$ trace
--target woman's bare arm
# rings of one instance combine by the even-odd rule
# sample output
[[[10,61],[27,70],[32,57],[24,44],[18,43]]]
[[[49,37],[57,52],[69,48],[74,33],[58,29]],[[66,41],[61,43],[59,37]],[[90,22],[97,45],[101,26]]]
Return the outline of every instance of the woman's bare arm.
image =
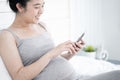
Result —
[[[75,54],[71,54],[70,52],[62,54],[61,55],[61,56],[68,60],[72,58]]]
[[[40,58],[39,60],[28,66],[24,66],[22,63],[20,56],[17,49],[15,40],[11,33],[10,33],[6,31],[2,31],[0,34],[0,54],[3,60],[3,61],[5,64],[13,80],[30,80],[32,79],[40,73],[47,65],[52,58],[49,54],[47,54]]]

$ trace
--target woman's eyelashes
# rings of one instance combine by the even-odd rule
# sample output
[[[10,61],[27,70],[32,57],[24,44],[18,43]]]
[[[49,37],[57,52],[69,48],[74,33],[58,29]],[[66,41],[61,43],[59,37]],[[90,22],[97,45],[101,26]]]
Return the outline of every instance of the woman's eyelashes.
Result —
[[[36,9],[40,9],[42,7],[38,6],[33,7]]]
[[[40,9],[44,7],[44,5],[39,6],[33,7],[36,9]]]

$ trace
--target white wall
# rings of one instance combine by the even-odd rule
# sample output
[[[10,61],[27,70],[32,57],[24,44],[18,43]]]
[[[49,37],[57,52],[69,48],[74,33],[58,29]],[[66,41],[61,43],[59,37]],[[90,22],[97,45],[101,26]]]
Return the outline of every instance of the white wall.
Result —
[[[11,24],[14,19],[15,14],[11,11],[6,0],[0,0],[0,29],[6,28]]]
[[[71,26],[72,24],[71,31],[71,36],[72,34],[71,38],[73,39],[77,39],[84,31],[85,33],[84,39],[86,43],[86,44],[99,45],[103,45],[104,43],[102,31],[101,24],[102,21],[101,20],[102,13],[101,4],[101,0],[71,0]]]
[[[120,60],[120,49],[119,51],[120,45],[120,13],[120,0],[71,0],[71,26],[71,37],[72,39],[76,39],[82,32],[85,32],[84,40],[86,41],[86,44],[98,45],[99,47],[100,45],[103,46],[109,53],[109,58],[113,59],[117,59]]]
[[[69,4],[69,0],[45,0],[45,6],[43,15],[41,16],[41,20],[45,22],[47,25],[47,26],[49,29],[53,37],[56,44],[58,44],[67,40],[70,39],[70,14],[69,9],[70,11]]]
[[[120,61],[120,0],[101,0],[102,4],[101,7],[102,5],[102,16],[101,21],[102,19],[102,25],[101,23],[102,27],[102,30],[104,34],[103,38],[104,36],[105,46],[107,50],[108,50],[110,54],[110,58],[115,59],[119,59]]]

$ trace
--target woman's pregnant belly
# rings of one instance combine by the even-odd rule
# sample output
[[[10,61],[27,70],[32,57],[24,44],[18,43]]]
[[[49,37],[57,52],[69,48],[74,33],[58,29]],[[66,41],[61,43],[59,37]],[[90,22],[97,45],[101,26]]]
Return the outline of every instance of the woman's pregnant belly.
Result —
[[[67,80],[68,77],[70,79],[68,80],[73,80],[74,77],[75,79],[75,74],[76,76],[75,71],[72,66],[67,60],[62,57],[58,57],[56,58],[55,58],[52,60],[51,61],[46,67],[34,80]]]

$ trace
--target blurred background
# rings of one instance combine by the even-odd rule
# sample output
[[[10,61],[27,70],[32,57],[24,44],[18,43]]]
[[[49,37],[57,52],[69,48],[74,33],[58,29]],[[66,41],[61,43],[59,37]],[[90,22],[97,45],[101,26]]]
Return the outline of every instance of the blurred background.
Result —
[[[51,33],[56,45],[67,40],[69,40],[76,41],[80,35],[84,32],[85,32],[85,37],[84,35],[83,39],[87,45],[88,44],[93,45],[103,49],[107,50],[109,54],[109,59],[111,59],[120,60],[120,18],[120,0],[45,0],[45,3],[44,12],[40,19],[41,22],[42,20],[45,24],[46,23],[48,29]],[[6,0],[0,0],[0,29],[8,28],[14,19],[15,15],[10,9]]]

